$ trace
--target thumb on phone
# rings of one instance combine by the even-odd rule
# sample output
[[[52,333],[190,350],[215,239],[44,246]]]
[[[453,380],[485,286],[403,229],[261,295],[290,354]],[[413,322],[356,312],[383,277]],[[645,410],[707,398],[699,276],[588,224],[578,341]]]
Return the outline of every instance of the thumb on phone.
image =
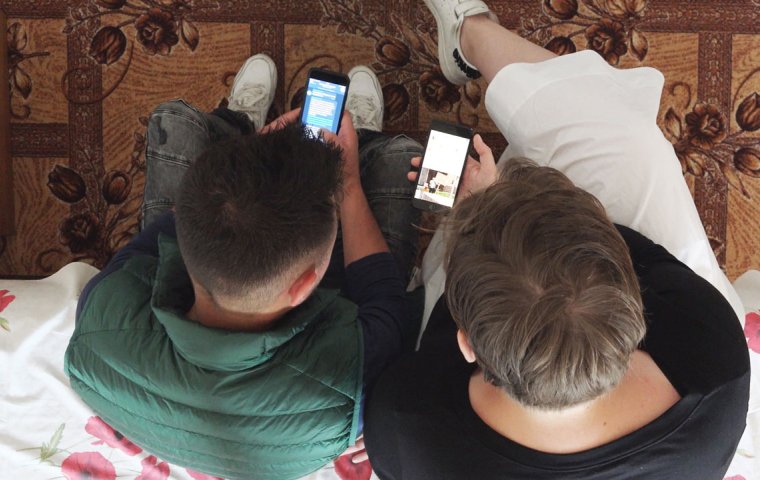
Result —
[[[492,151],[478,133],[473,139],[473,145],[480,158],[480,162],[470,159],[468,159],[462,184],[465,195],[471,194],[484,189],[488,187],[496,181],[498,177],[497,169]]]
[[[334,133],[326,129],[319,129],[319,137],[325,141],[337,145],[335,146],[340,146],[339,137]]]
[[[480,134],[476,134],[473,140],[473,144],[476,151],[480,157],[481,169],[491,170],[495,171],[496,167],[495,160],[491,148],[485,143]]]

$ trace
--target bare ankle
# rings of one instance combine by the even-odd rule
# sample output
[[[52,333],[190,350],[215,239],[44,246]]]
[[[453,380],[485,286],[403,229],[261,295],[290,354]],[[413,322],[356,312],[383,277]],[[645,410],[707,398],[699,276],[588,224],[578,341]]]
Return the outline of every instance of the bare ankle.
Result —
[[[465,58],[467,62],[473,64],[472,60],[475,50],[477,30],[487,23],[493,23],[486,13],[469,16],[464,19],[461,28],[459,41],[460,45],[461,55]]]

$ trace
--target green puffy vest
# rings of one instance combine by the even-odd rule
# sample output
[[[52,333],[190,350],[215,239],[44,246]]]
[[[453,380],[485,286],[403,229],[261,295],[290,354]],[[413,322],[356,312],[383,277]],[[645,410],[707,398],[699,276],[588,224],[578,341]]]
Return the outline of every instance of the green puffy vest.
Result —
[[[363,346],[355,305],[333,291],[317,290],[308,300],[279,320],[274,329],[263,333],[234,332],[206,327],[183,317],[193,300],[192,286],[175,240],[162,234],[159,241],[160,257],[134,256],[120,270],[107,276],[93,289],[81,313],[66,354],[65,365],[72,387],[103,420],[147,451],[171,463],[221,477],[262,480],[300,478],[324,466],[356,441],[362,388]]]

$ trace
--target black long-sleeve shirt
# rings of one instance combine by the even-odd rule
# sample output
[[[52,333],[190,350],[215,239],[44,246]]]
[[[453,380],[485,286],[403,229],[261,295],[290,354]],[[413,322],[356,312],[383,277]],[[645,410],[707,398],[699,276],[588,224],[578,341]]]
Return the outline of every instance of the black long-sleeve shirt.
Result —
[[[641,288],[648,330],[640,348],[648,353],[681,396],[681,400],[654,421],[634,432],[610,443],[579,453],[562,455],[545,453],[528,448],[500,435],[485,424],[472,409],[468,394],[469,380],[476,367],[464,360],[457,345],[456,328],[443,297],[434,308],[419,352],[404,358],[384,372],[367,400],[365,419],[365,442],[376,473],[383,479],[577,479],[721,479],[728,468],[745,426],[748,403],[750,372],[747,346],[741,327],[731,306],[715,288],[676,259],[662,247],[630,229],[618,227],[628,245]]]

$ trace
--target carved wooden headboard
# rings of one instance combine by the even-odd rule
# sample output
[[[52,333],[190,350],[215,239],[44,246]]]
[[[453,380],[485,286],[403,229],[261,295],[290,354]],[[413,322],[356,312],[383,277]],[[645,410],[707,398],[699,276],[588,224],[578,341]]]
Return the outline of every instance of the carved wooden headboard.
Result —
[[[4,12],[0,8],[0,236],[11,235],[14,231],[14,196],[12,172],[12,165],[10,151],[10,98],[8,72],[7,43],[6,37],[7,25],[7,19]]]

